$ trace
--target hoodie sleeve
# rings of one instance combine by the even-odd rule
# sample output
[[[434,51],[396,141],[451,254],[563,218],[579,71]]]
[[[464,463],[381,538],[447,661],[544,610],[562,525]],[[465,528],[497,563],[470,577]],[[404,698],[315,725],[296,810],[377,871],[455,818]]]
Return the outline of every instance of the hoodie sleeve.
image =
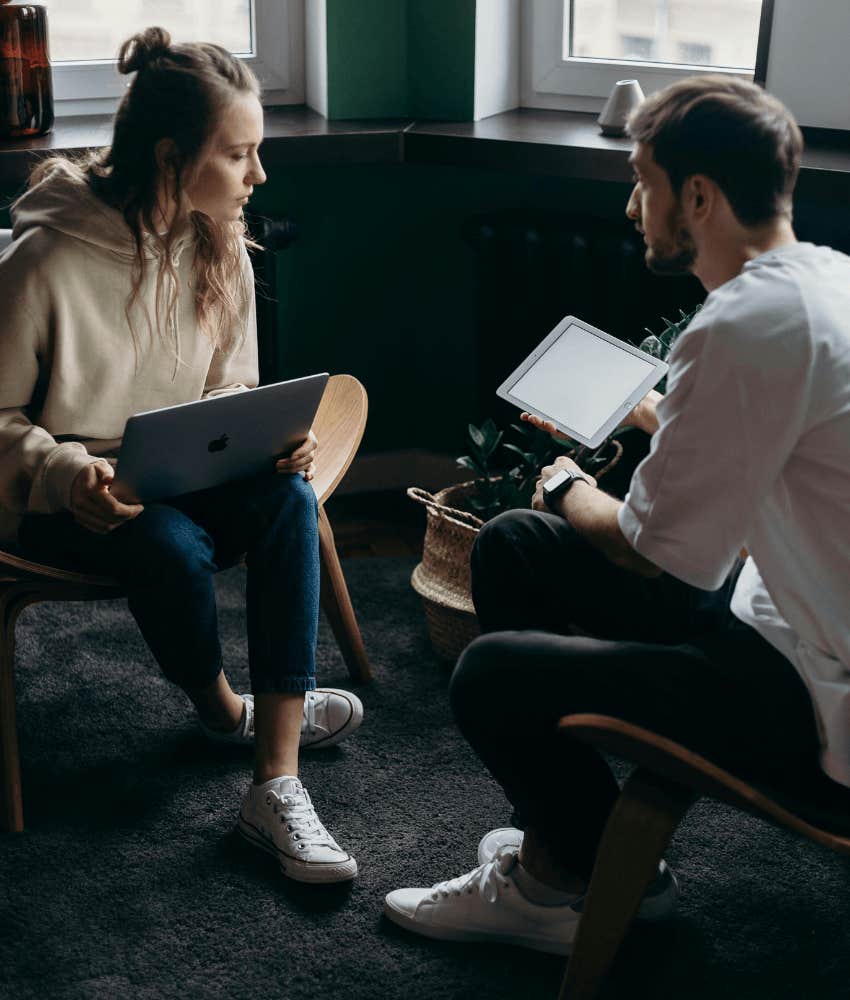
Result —
[[[49,320],[43,296],[39,297],[31,269],[15,244],[0,258],[0,286],[7,290],[0,327],[0,508],[13,513],[54,513],[69,507],[71,486],[78,472],[96,459],[78,442],[59,443],[44,429],[31,421],[29,414],[34,397],[49,379]]]
[[[247,295],[247,311],[244,324],[235,334],[233,345],[228,351],[215,350],[207,376],[202,398],[229,394],[257,387],[259,381],[258,364],[256,308],[253,267],[244,244],[241,251],[242,277]]]

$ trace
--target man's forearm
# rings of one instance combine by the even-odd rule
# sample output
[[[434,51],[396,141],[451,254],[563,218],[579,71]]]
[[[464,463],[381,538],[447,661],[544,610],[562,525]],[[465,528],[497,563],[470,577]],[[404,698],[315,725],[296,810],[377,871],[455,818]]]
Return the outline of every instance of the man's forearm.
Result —
[[[607,558],[620,567],[641,576],[652,577],[660,575],[662,571],[633,548],[621,531],[617,517],[621,502],[589,484],[578,480],[560,500],[560,511],[576,531],[601,550]]]

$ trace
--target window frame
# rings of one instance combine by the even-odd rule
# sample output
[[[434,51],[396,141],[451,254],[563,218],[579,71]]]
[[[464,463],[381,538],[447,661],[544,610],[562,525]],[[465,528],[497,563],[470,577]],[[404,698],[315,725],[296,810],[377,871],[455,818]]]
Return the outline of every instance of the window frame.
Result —
[[[241,57],[257,74],[263,88],[263,104],[296,104],[304,102],[304,0],[254,0],[252,8],[254,17],[253,34],[257,55]],[[57,117],[114,112],[127,85],[127,78],[118,73],[115,59],[52,64],[52,72],[55,113]]]
[[[775,0],[763,0],[754,73],[733,69],[633,61],[588,59],[577,57],[563,58],[563,46],[566,4],[563,0],[532,0],[523,8],[523,53],[524,63],[522,104],[531,107],[552,107],[580,111],[598,111],[618,79],[637,77],[645,94],[656,91],[679,79],[696,74],[711,72],[749,79],[764,84]]]

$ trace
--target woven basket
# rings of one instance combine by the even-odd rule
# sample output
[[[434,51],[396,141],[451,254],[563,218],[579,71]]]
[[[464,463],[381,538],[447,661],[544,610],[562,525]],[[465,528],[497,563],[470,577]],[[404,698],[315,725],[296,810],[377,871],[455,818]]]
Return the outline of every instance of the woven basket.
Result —
[[[426,507],[426,529],[422,562],[415,567],[411,579],[412,586],[422,598],[430,637],[435,651],[442,659],[455,660],[466,646],[480,633],[471,598],[470,585],[470,555],[475,538],[483,522],[476,516],[452,505],[460,503],[474,491],[475,482],[467,482],[446,488],[433,495],[420,488],[412,487],[407,490],[407,496]]]
[[[470,481],[448,487],[433,495],[417,487],[408,488],[407,496],[426,507],[426,528],[422,562],[415,567],[411,579],[412,586],[422,598],[431,642],[439,657],[453,661],[480,632],[471,597],[470,572],[471,551],[477,534],[484,522],[473,514],[458,508],[475,490],[475,481]],[[594,475],[597,480],[615,466],[622,456],[623,448],[618,440],[612,439],[612,459]]]

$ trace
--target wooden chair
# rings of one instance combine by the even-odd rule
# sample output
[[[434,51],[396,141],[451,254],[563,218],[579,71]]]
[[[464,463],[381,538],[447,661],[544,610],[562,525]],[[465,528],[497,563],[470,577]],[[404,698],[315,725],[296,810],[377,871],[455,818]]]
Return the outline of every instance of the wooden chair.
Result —
[[[592,1000],[596,997],[662,855],[688,808],[701,796],[707,796],[798,833],[843,854],[850,854],[850,791],[826,779],[819,771],[792,784],[769,786],[760,780],[751,783],[726,771],[672,741],[630,723],[602,715],[586,714],[563,717],[559,727],[573,738],[638,764],[623,788],[603,834],[581,921],[560,994],[560,1000]]]
[[[344,475],[355,455],[364,431],[367,414],[367,395],[361,383],[351,375],[334,375],[329,380],[313,426],[319,442],[316,456],[317,474],[312,483],[319,502],[319,527],[321,574],[321,603],[352,678],[356,681],[369,681],[372,675],[337,553],[332,529],[323,505]],[[15,711],[14,667],[15,621],[26,605],[44,601],[75,601],[98,600],[125,596],[117,583],[110,578],[65,570],[33,562],[10,552],[0,551],[0,764],[2,771],[0,826],[10,831],[22,832],[23,820],[19,758]]]

